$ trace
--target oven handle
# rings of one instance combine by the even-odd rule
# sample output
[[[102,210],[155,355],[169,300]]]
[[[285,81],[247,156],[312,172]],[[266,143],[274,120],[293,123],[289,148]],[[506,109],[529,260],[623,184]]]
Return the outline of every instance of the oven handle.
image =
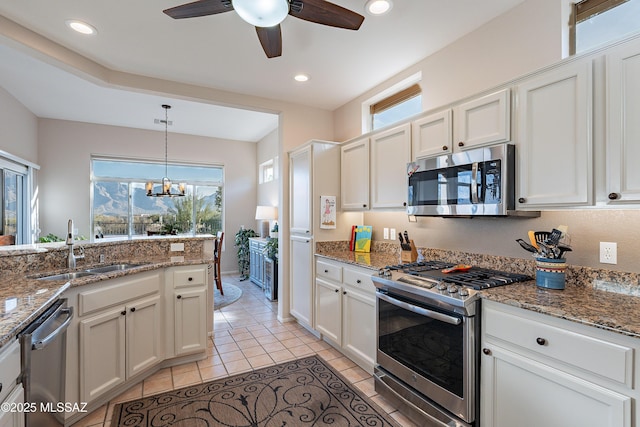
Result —
[[[459,325],[461,323],[461,319],[456,317],[447,315],[420,307],[398,300],[387,295],[383,293],[378,292],[377,297],[391,304],[410,311],[423,316],[431,318],[451,324],[455,325]]]
[[[478,174],[478,162],[474,162],[472,165],[471,184],[471,202],[474,204],[478,204],[479,201],[478,196],[478,182],[477,178]]]

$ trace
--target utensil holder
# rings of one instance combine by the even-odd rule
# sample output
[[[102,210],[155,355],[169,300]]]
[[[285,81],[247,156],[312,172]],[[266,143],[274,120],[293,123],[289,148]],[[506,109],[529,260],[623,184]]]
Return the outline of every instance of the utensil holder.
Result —
[[[417,262],[418,255],[416,247],[413,240],[410,240],[410,244],[411,250],[404,250],[404,248],[401,252],[401,261],[405,263],[413,262]]]
[[[567,264],[565,259],[541,258],[536,258],[536,284],[538,287],[550,289],[565,289],[566,268]]]

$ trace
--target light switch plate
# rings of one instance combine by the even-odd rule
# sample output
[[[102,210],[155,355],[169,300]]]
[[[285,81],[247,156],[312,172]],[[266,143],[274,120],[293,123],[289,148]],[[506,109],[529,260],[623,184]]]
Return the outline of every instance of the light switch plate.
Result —
[[[384,229],[383,227],[383,239],[388,240],[389,238],[389,228],[385,227]]]
[[[396,229],[395,228],[391,228],[390,231],[390,238],[393,240],[395,240],[397,237]]]
[[[184,243],[171,243],[170,247],[170,251],[184,251]]]

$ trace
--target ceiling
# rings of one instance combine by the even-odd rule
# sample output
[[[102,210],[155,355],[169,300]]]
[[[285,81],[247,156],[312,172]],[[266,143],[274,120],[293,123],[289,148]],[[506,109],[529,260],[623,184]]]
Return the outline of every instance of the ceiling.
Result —
[[[370,16],[364,10],[365,0],[337,0],[333,2],[366,16],[359,31],[344,30],[316,24],[288,16],[282,24],[283,54],[280,58],[266,59],[253,28],[234,12],[175,21],[161,11],[188,2],[180,0],[121,0],[99,1],[62,0],[1,1],[1,15],[112,70],[227,91],[333,110],[475,29],[524,0],[395,0],[392,10],[384,16]],[[176,132],[255,142],[278,126],[277,115],[125,91],[89,82],[28,55],[24,50],[0,36],[0,85],[39,117],[52,118],[158,130],[152,119],[164,117],[163,102],[172,104],[168,118],[175,123],[170,132]],[[64,23],[69,19],[83,20],[97,28],[97,36],[82,36],[70,30]],[[306,83],[295,82],[293,75],[306,72],[312,78]]]

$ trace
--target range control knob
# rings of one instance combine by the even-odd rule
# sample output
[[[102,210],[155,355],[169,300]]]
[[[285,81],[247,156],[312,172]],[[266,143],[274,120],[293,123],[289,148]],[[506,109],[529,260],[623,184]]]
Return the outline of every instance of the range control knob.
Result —
[[[440,282],[437,286],[437,289],[441,291],[443,291],[447,290],[448,285],[444,282]]]
[[[450,294],[454,294],[458,292],[459,291],[459,287],[455,285],[449,285],[447,289],[447,290]]]
[[[464,288],[463,288],[459,290],[459,295],[463,297],[468,296],[469,296],[469,292],[468,289]]]

